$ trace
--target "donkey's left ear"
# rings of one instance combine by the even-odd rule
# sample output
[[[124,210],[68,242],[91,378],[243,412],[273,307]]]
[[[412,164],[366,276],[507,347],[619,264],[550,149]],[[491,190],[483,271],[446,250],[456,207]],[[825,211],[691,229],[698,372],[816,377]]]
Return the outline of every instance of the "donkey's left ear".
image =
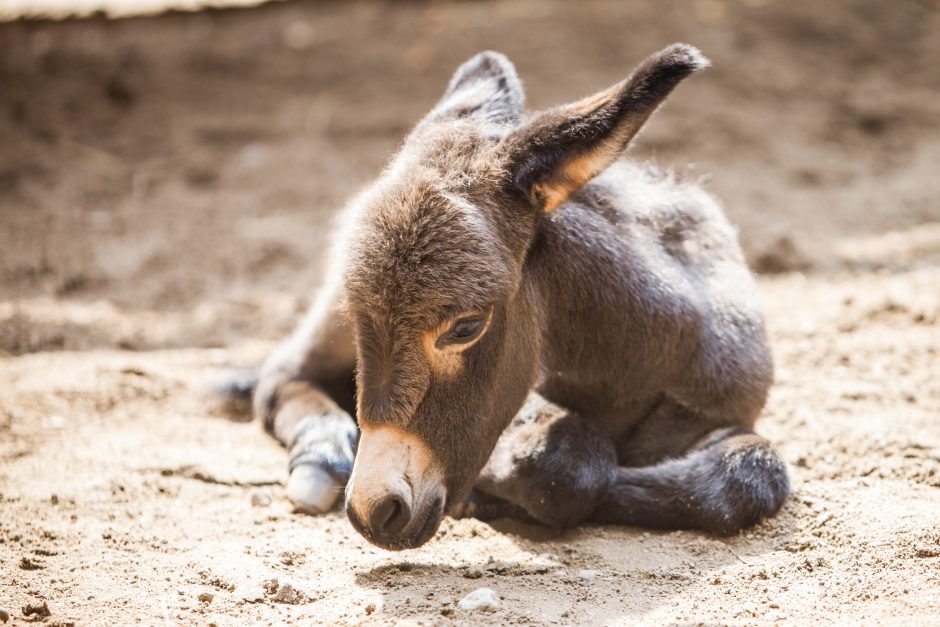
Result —
[[[491,51],[478,53],[459,67],[452,78],[442,98],[426,117],[423,123],[440,120],[466,118],[481,124],[514,125],[518,123],[524,106],[523,90],[513,65],[505,55]]]
[[[513,183],[534,206],[545,211],[551,211],[566,200],[569,196],[616,160],[640,128],[680,81],[707,66],[709,62],[696,48],[683,44],[674,44],[644,60],[628,79],[583,100],[544,112],[511,134],[504,140],[509,153],[509,167]]]

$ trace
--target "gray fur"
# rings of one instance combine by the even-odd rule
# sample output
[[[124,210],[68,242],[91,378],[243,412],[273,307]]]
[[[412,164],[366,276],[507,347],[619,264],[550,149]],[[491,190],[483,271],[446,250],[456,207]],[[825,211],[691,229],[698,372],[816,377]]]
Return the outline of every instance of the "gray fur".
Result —
[[[614,160],[678,82],[708,64],[695,48],[677,44],[645,60],[628,80],[580,102],[524,118],[522,88],[507,58],[484,52],[460,67],[440,103],[417,125],[388,169],[345,210],[329,281],[302,326],[265,364],[254,399],[256,413],[287,446],[316,441],[310,450],[292,450],[291,460],[347,471],[354,452],[348,442],[324,447],[323,438],[349,436],[336,427],[354,406],[360,425],[393,424],[423,439],[444,469],[447,503],[452,513],[472,512],[478,502],[504,504],[489,511],[524,513],[547,524],[566,526],[589,520],[730,533],[777,511],[788,491],[785,467],[766,442],[751,432],[772,381],[772,365],[754,283],[722,208],[703,188],[644,165]],[[463,312],[492,308],[492,323],[477,344],[463,352],[457,380],[438,375],[421,349],[421,335]],[[419,545],[428,537],[380,540],[391,549]]]

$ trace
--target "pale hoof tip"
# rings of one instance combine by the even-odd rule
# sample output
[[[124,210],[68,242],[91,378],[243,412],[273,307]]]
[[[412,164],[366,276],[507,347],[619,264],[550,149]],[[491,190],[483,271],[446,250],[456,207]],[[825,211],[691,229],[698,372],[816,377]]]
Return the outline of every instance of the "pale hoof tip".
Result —
[[[297,466],[291,473],[287,485],[287,495],[294,505],[297,511],[309,514],[322,514],[331,510],[342,492],[342,486],[332,475],[320,467],[314,465],[305,464]]]

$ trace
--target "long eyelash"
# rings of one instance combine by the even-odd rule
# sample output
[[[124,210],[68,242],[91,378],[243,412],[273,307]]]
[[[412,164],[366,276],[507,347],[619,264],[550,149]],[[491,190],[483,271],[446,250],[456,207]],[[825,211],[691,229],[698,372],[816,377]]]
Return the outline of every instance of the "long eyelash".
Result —
[[[463,310],[452,315],[447,319],[453,320],[453,324],[466,319],[471,319],[476,317],[483,316],[487,313],[485,310],[480,311],[476,310]]]
[[[446,346],[459,346],[463,344],[474,344],[486,332],[493,314],[493,309],[490,307],[478,313],[473,313],[463,312],[467,315],[457,319],[454,319],[446,329],[440,332],[435,341],[435,345],[442,349]],[[475,335],[460,342],[445,343],[443,347],[437,344],[446,337],[460,321],[475,317],[476,316],[483,316],[483,326]]]

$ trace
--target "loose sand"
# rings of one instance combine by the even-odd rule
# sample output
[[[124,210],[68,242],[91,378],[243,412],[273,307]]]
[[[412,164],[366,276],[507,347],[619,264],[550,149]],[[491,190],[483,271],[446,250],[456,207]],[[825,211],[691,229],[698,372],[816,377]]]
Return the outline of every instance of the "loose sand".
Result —
[[[109,624],[422,623],[731,623],[735,624],[940,623],[940,73],[940,13],[935,2],[703,2],[515,2],[442,4],[310,2],[113,21],[100,19],[0,24],[0,372],[0,607],[18,624],[50,612],[47,623]],[[256,362],[293,323],[319,281],[327,223],[337,206],[373,176],[417,117],[435,101],[455,65],[479,49],[498,48],[515,60],[535,108],[571,100],[618,80],[644,55],[676,39],[699,45],[715,67],[681,87],[631,152],[710,177],[708,184],[725,202],[760,278],[778,369],[778,380],[760,427],[791,464],[796,493],[778,517],[734,538],[590,526],[561,534],[511,522],[445,521],[436,539],[418,550],[391,554],[367,545],[338,513],[316,518],[293,514],[284,494],[285,453],[253,423],[233,421],[202,393],[217,368]],[[485,614],[457,608],[459,599],[481,586],[499,594],[499,609]]]

